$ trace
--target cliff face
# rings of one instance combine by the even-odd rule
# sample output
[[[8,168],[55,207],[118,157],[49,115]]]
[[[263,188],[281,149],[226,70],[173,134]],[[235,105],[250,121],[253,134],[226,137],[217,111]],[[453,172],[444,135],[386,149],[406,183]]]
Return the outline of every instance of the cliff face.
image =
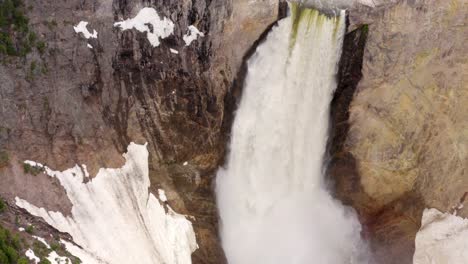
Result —
[[[29,21],[29,28],[45,46],[40,50],[35,48],[24,57],[5,56],[4,63],[0,65],[0,148],[2,155],[0,195],[12,204],[15,196],[34,202],[38,206],[68,214],[71,206],[59,184],[43,174],[28,173],[22,164],[22,160],[36,160],[58,170],[86,163],[92,176],[101,167],[117,167],[123,165],[122,154],[130,142],[147,143],[150,154],[150,175],[153,192],[160,188],[165,190],[171,205],[177,212],[193,216],[199,248],[193,255],[194,263],[221,263],[225,260],[217,237],[217,214],[212,190],[214,172],[224,155],[227,138],[226,121],[232,113],[225,113],[225,100],[240,67],[243,55],[278,16],[278,2],[271,0],[259,1],[253,4],[248,1],[147,1],[100,0],[96,1],[39,1],[25,1],[23,9]],[[143,7],[152,7],[162,16],[170,19],[175,23],[173,35],[161,40],[159,47],[152,47],[145,34],[132,29],[123,31],[113,26],[115,22],[135,17]],[[97,38],[86,39],[83,34],[77,34],[73,28],[81,21],[89,22],[87,30],[99,32]],[[183,38],[192,24],[205,35],[187,46]]]
[[[468,135],[466,134],[468,123],[467,49],[465,44],[467,35],[466,20],[466,1],[427,1],[394,1],[379,5],[373,9],[359,8],[350,12],[351,29],[368,24],[368,35],[362,63],[362,77],[357,86],[352,83],[359,75],[355,67],[344,71],[347,82],[341,85],[343,91],[338,93],[335,99],[336,107],[350,102],[348,110],[335,108],[334,119],[337,134],[332,143],[332,159],[330,167],[330,175],[335,182],[338,197],[358,210],[380,263],[411,263],[414,246],[414,236],[419,229],[423,208],[436,208],[447,213],[459,204],[468,187],[468,178],[466,172]],[[468,215],[467,209],[462,209],[459,213],[464,216]],[[360,47],[359,42],[353,41],[354,45]],[[361,62],[354,60],[356,66]]]
[[[23,167],[23,160],[36,160],[58,170],[85,163],[93,176],[100,167],[119,167],[124,163],[121,155],[131,141],[148,144],[150,155],[150,175],[153,193],[159,188],[165,189],[170,204],[177,212],[194,216],[194,226],[200,248],[193,255],[194,263],[223,263],[224,259],[217,234],[217,214],[212,190],[215,171],[223,159],[236,99],[242,83],[243,59],[265,30],[278,18],[279,3],[275,0],[250,1],[246,0],[152,1],[99,0],[93,1],[37,1],[27,0],[22,7],[29,21],[29,29],[36,33],[36,47],[22,57],[1,55],[0,71],[0,195],[12,206],[15,195],[52,211],[70,212],[71,206],[60,183],[47,176]],[[376,2],[376,8],[360,7],[350,10],[350,32],[346,37],[340,73],[340,83],[333,104],[329,174],[335,185],[338,198],[357,209],[378,259],[385,259],[386,263],[411,263],[415,234],[419,227],[423,208],[433,207],[446,212],[459,203],[468,188],[467,165],[468,120],[466,0],[393,0]],[[161,17],[167,17],[175,23],[173,34],[162,40],[158,47],[152,47],[145,33],[113,27],[115,22],[135,17],[143,7],[153,7]],[[182,38],[193,24],[205,35],[187,46]],[[89,30],[98,32],[97,39],[85,37],[72,29],[81,21],[87,21]],[[468,217],[467,206],[458,213]],[[14,221],[14,215],[7,215],[8,221]],[[15,214],[25,214],[15,207]]]

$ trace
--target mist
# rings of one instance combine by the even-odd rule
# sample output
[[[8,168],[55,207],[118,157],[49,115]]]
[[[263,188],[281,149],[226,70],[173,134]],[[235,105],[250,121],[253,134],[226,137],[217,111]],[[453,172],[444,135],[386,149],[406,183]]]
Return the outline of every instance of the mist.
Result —
[[[329,116],[329,107],[336,84],[337,64],[340,58],[345,27],[344,11],[337,17],[322,16],[318,11],[291,4],[291,16],[279,22],[249,61],[247,77],[242,99],[233,125],[230,152],[226,166],[218,171],[216,188],[221,220],[221,234],[222,244],[230,264],[308,264],[312,263],[329,264],[367,264],[367,245],[361,238],[361,226],[353,209],[345,207],[331,196],[326,187],[323,172],[324,156],[328,134]]]

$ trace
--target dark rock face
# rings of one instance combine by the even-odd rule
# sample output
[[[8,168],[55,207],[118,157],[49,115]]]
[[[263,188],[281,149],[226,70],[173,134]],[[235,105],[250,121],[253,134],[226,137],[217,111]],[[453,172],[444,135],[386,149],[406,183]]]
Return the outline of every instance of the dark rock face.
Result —
[[[252,4],[247,1],[139,1],[113,0],[59,2],[47,1],[25,1],[30,26],[47,45],[44,53],[34,51],[23,58],[9,58],[7,63],[0,65],[0,150],[8,155],[8,163],[0,168],[0,175],[9,185],[0,185],[0,195],[12,203],[15,196],[19,196],[49,210],[69,212],[70,205],[61,186],[44,175],[26,175],[22,169],[22,161],[27,159],[43,163],[54,169],[65,169],[76,164],[86,164],[93,176],[99,167],[117,167],[123,164],[122,154],[130,142],[147,143],[150,154],[150,175],[153,192],[160,188],[165,189],[170,204],[177,212],[195,217],[194,226],[200,248],[192,255],[194,263],[225,263],[217,232],[217,214],[213,190],[215,172],[224,156],[232,112],[225,113],[225,99],[230,92],[244,55],[261,34],[278,18],[278,2],[271,0]],[[175,23],[174,34],[162,40],[159,47],[152,47],[145,34],[134,30],[121,31],[113,26],[114,22],[134,17],[145,6],[155,8],[160,15],[171,19]],[[186,47],[182,38],[190,25],[194,25],[206,35]],[[81,20],[89,22],[88,29],[98,31],[98,39],[85,39],[82,34],[76,34],[73,29]],[[170,53],[170,48],[177,50],[179,54]]]
[[[344,144],[349,131],[349,109],[358,84],[362,77],[362,67],[364,51],[368,32],[368,28],[366,24],[346,34],[344,39],[342,55],[339,65],[338,80],[338,85],[331,104],[331,117],[330,138],[328,144],[328,148],[329,162],[327,168],[328,180],[331,180],[334,187],[334,191],[339,199],[346,205],[352,205],[351,197],[358,196],[362,203],[369,203],[369,198],[365,196],[359,183],[359,174],[356,168],[356,162],[352,154],[347,151]]]

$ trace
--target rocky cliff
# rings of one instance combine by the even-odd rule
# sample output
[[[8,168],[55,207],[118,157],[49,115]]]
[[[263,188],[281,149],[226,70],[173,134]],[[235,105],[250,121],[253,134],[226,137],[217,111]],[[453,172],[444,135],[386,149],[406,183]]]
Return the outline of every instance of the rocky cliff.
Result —
[[[468,136],[467,131],[468,121],[467,50],[465,45],[467,34],[467,1],[408,1],[382,2],[372,9],[362,7],[350,12],[350,29],[362,27],[357,31],[350,33],[343,58],[341,83],[334,101],[334,137],[331,146],[332,158],[329,170],[335,185],[338,197],[358,210],[379,263],[412,263],[415,233],[419,230],[423,208],[436,208],[444,212],[452,212],[459,204],[468,188],[468,178],[466,173]],[[364,47],[361,37],[363,31],[367,33],[367,40]],[[466,217],[468,213],[467,209],[463,209],[458,213]],[[359,58],[362,49],[363,53],[362,62]]]
[[[0,219],[14,230],[15,215],[37,226],[40,234],[53,232],[14,206],[14,198],[18,196],[48,210],[70,214],[71,205],[58,181],[23,164],[23,160],[36,160],[58,170],[71,167],[75,164],[87,164],[92,176],[102,167],[120,167],[124,162],[121,156],[130,142],[149,143],[151,191],[166,190],[168,202],[177,212],[193,216],[199,249],[192,255],[194,263],[224,263],[217,233],[217,215],[213,192],[214,172],[224,158],[232,117],[245,73],[245,60],[263,34],[285,9],[275,0],[126,1],[122,0],[67,1],[10,1],[24,16],[14,15],[15,26],[9,27],[0,19],[1,34],[0,42],[0,195],[12,207]],[[468,131],[468,102],[466,42],[466,0],[394,0],[385,2],[375,1],[375,8],[361,6],[349,10],[349,29],[340,66],[339,85],[332,107],[329,175],[334,184],[337,197],[357,210],[377,259],[386,259],[377,263],[411,263],[415,237],[424,207],[433,207],[446,212],[457,206],[468,188],[468,178],[466,174]],[[155,48],[148,40],[147,33],[116,28],[113,23],[135,17],[143,7],[152,7],[163,17],[174,21],[174,31]],[[187,46],[183,38],[192,24],[204,34]],[[80,21],[88,21],[87,30],[98,33],[96,39],[74,31]],[[468,217],[467,208],[459,212]]]
[[[231,112],[225,113],[225,104],[245,54],[259,37],[277,18],[279,7],[278,1],[185,1],[147,1],[100,0],[59,2],[53,1],[14,1],[18,11],[24,13],[28,33],[33,31],[35,37],[24,54],[2,54],[0,69],[0,148],[2,156],[0,195],[12,206],[16,195],[52,211],[70,212],[71,206],[60,184],[47,176],[23,166],[23,160],[35,160],[56,169],[64,169],[77,164],[87,164],[92,176],[102,167],[119,167],[124,163],[121,155],[131,141],[148,144],[150,155],[150,175],[153,191],[163,187],[171,205],[176,211],[193,216],[199,249],[193,256],[194,263],[221,263],[225,260],[217,237],[217,215],[212,188],[214,173],[224,156]],[[147,39],[146,33],[135,30],[120,30],[113,23],[135,17],[143,7],[153,7],[161,18],[165,17],[174,22],[174,31],[156,48]],[[183,37],[192,25],[204,34],[187,46]],[[73,29],[81,21],[89,22],[86,28],[90,33],[97,32],[97,38],[87,37]],[[21,34],[8,27],[5,31],[14,37]]]

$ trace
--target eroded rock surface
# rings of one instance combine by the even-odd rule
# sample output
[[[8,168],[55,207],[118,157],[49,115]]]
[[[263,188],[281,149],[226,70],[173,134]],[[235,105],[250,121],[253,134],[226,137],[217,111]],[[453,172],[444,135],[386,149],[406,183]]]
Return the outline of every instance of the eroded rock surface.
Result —
[[[218,240],[216,208],[212,191],[214,172],[223,159],[231,120],[242,79],[242,62],[247,52],[277,17],[279,4],[276,0],[166,1],[136,1],[112,0],[56,2],[26,0],[25,4],[30,27],[46,45],[43,52],[35,50],[23,58],[8,58],[0,67],[0,196],[12,202],[15,196],[34,202],[38,206],[68,214],[71,205],[60,185],[44,174],[25,173],[22,162],[27,159],[41,162],[57,169],[65,169],[76,164],[87,164],[92,176],[101,167],[120,167],[123,163],[121,156],[130,141],[149,142],[151,190],[165,189],[170,205],[178,211],[195,217],[194,226],[200,248],[192,255],[195,263],[224,263],[224,257]],[[338,92],[334,100],[330,176],[335,180],[337,196],[358,211],[374,250],[383,263],[411,263],[415,239],[424,207],[436,208],[443,212],[450,211],[468,189],[467,161],[468,116],[466,0],[408,0],[376,1],[373,8],[362,6],[350,11],[350,30],[359,29],[347,36]],[[133,17],[147,5],[175,23],[174,32],[154,48],[143,33],[132,30],[121,31],[112,24]],[[191,24],[205,34],[187,47],[183,39]],[[81,21],[87,21],[89,30],[98,32],[97,38],[85,38],[73,29]],[[467,217],[466,205],[458,214]]]
[[[59,210],[66,214],[70,209],[70,204],[59,185],[43,174],[25,175],[22,166],[23,160],[34,160],[58,169],[64,169],[75,164],[87,164],[92,176],[101,167],[120,167],[123,163],[121,156],[130,142],[147,143],[150,154],[150,175],[153,192],[160,188],[165,189],[171,206],[181,213],[195,216],[194,226],[200,248],[192,256],[195,263],[224,263],[224,257],[217,237],[217,216],[212,187],[215,170],[224,156],[228,132],[222,123],[233,113],[225,113],[224,101],[236,76],[244,54],[278,16],[278,1],[268,0],[255,2],[247,1],[146,1],[101,0],[97,1],[25,1],[29,26],[47,46],[43,52],[33,51],[23,58],[10,58],[0,66],[0,149],[9,157],[0,168],[0,176],[4,178],[0,187],[0,195],[10,201],[17,195],[49,210]],[[133,30],[122,31],[114,26],[115,22],[135,17],[143,7],[153,7],[161,17],[169,18],[175,24],[173,34],[162,40],[158,47],[153,47],[144,33]],[[186,46],[183,38],[192,24],[205,35]],[[96,30],[97,38],[77,34],[74,29],[80,21],[88,22],[87,29],[91,32]]]
[[[340,146],[332,151],[331,175],[336,181],[337,192],[339,197],[357,209],[362,218],[380,263],[411,263],[414,249],[414,238],[419,227],[424,207],[435,208],[449,213],[468,189],[467,161],[468,129],[468,72],[466,40],[468,35],[466,14],[467,2],[458,0],[448,1],[425,0],[421,1],[392,1],[380,4],[373,10],[363,7],[350,12],[351,29],[368,24],[368,36],[363,58],[362,77],[353,95],[348,112],[342,110],[341,115],[349,115],[348,121],[337,125],[349,125],[347,133]],[[467,208],[458,212],[465,217],[468,213]]]

